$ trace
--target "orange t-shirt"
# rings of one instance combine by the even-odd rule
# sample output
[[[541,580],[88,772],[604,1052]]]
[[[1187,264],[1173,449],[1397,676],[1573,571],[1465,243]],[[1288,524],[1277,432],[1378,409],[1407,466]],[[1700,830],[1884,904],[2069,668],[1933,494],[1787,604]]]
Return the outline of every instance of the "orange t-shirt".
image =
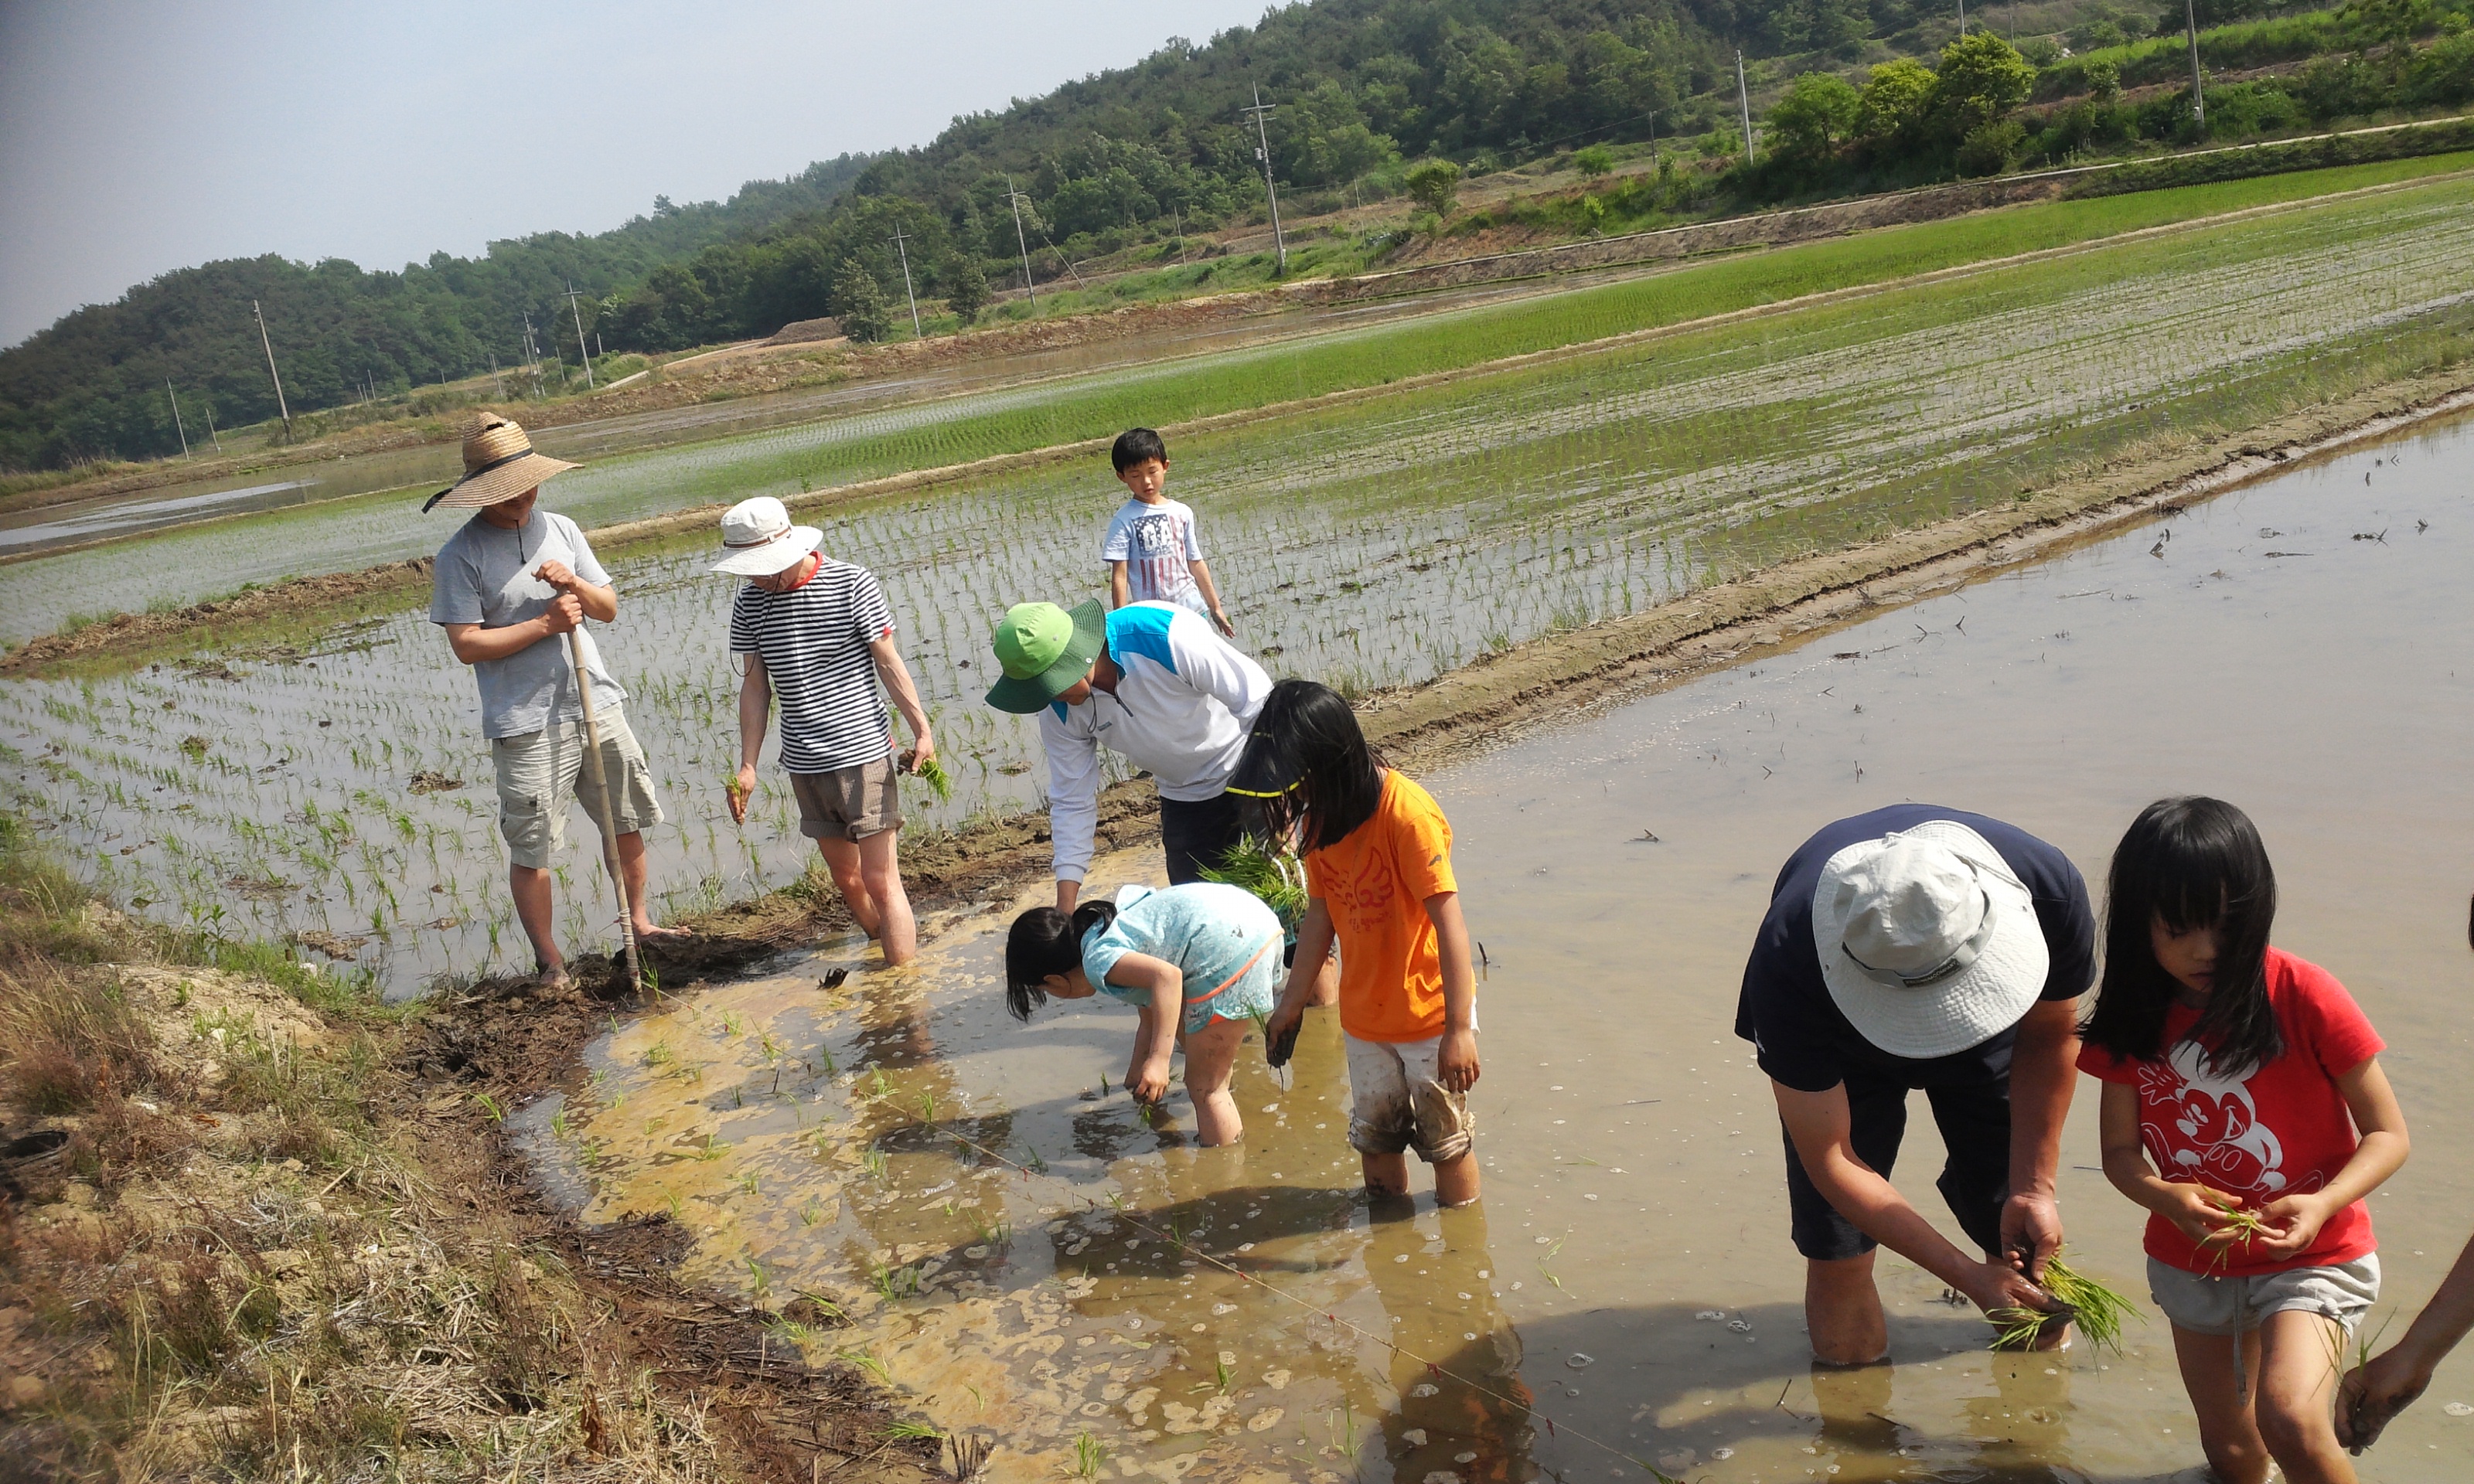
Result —
[[[1446,1019],[1436,931],[1423,904],[1430,896],[1458,891],[1450,861],[1451,832],[1448,822],[1427,791],[1394,769],[1386,771],[1380,803],[1372,816],[1340,842],[1309,853],[1304,860],[1309,894],[1324,901],[1335,927],[1342,966],[1338,1003],[1344,1031],[1362,1041],[1391,1042],[1420,1041],[1442,1035]]]

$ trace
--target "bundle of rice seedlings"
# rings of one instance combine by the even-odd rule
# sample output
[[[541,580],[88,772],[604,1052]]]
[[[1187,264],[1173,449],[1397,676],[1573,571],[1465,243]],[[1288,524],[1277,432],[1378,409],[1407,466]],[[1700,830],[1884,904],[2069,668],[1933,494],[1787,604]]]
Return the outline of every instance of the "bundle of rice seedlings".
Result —
[[[1295,854],[1273,851],[1266,843],[1247,835],[1218,868],[1205,868],[1201,874],[1205,880],[1238,886],[1256,896],[1273,910],[1285,928],[1294,930],[1306,907],[1305,873]]]
[[[2124,1320],[2144,1320],[2131,1300],[2118,1291],[2074,1270],[2057,1256],[2047,1262],[2044,1284],[2053,1297],[2075,1311],[2076,1321],[2093,1347],[2120,1353]]]
[[[913,775],[925,782],[940,802],[949,802],[953,793],[953,785],[949,776],[936,758],[932,756],[915,762]]]

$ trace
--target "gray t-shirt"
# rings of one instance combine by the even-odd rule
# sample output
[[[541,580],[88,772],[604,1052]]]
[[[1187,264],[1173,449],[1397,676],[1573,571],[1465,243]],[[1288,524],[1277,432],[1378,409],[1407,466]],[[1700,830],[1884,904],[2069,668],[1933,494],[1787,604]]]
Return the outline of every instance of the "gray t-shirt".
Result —
[[[536,508],[521,528],[510,531],[488,523],[477,512],[442,547],[436,560],[429,619],[439,626],[473,622],[488,630],[526,622],[544,613],[557,590],[531,575],[546,560],[560,560],[584,581],[599,587],[610,581],[572,519]],[[560,722],[581,721],[582,710],[564,634],[546,637],[507,658],[473,664],[485,737],[495,739],[544,730],[554,714]],[[588,629],[581,637],[597,710],[620,703],[626,694],[606,670]]]

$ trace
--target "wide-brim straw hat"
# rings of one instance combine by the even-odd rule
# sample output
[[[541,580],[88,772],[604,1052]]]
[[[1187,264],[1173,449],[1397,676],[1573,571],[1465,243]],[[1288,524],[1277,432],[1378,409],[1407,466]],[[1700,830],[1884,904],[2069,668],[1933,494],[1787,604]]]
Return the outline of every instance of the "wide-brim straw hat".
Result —
[[[1835,1005],[1866,1041],[1897,1057],[1930,1060],[1967,1050],[2016,1025],[2042,995],[2050,971],[2050,953],[2030,893],[1992,845],[1955,821],[1928,821],[1904,831],[1846,847],[1830,857],[1816,885],[1810,917],[1824,982]]]
[[[442,505],[450,508],[475,508],[491,506],[521,495],[557,474],[581,466],[536,453],[524,429],[510,419],[492,416],[483,418],[465,437],[461,447],[465,475],[455,484],[434,495],[423,507],[424,512]]]

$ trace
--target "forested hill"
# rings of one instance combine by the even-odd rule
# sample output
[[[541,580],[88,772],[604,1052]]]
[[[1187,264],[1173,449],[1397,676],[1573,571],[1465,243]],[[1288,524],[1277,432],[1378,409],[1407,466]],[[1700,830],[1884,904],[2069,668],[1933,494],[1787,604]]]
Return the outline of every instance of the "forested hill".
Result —
[[[574,358],[574,326],[564,295],[570,285],[596,299],[640,282],[654,266],[689,257],[713,244],[821,213],[871,159],[844,154],[786,180],[748,182],[727,202],[678,205],[657,197],[653,212],[600,234],[544,233],[490,244],[485,255],[469,259],[439,252],[400,272],[369,272],[340,258],[308,265],[275,256],[219,261],[164,275],[108,304],[83,307],[0,355],[0,467],[56,467],[85,458],[160,455],[180,449],[165,382],[177,388],[193,439],[203,435],[207,417],[224,428],[274,418],[278,410],[250,301],[260,302],[294,414],[358,398],[365,384],[381,395],[522,361],[524,319],[529,314],[541,351]]]

